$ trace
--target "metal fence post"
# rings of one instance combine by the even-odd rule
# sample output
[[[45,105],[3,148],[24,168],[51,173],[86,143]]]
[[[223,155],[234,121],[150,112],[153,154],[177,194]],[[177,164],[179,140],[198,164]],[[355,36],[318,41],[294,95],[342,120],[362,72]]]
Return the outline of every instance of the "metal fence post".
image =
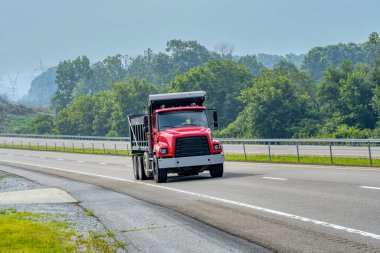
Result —
[[[21,140],[21,149],[23,149],[23,142]]]
[[[270,163],[272,161],[271,156],[271,146],[269,142],[268,147],[268,151],[269,159]]]
[[[94,144],[92,142],[92,147],[93,153],[95,153],[94,150]]]
[[[298,143],[295,142],[296,146],[297,155],[298,163],[300,163],[300,159],[299,148]]]
[[[37,142],[38,150],[40,150],[39,143],[40,142]]]
[[[330,164],[333,164],[333,158],[332,149],[331,142],[329,142],[329,146],[330,158]]]
[[[12,147],[15,148],[13,139],[12,142]]]
[[[244,153],[245,161],[247,160],[246,151],[245,145],[243,141],[243,149]]]
[[[73,141],[72,144],[73,152],[75,152],[75,149]]]
[[[45,147],[47,151],[47,142],[45,142]]]
[[[103,141],[102,145],[103,143],[103,152],[105,155],[105,146]]]
[[[56,146],[56,142],[54,142],[54,150],[57,151]]]
[[[82,141],[82,148],[83,154],[85,152],[84,149],[84,145]]]
[[[65,143],[63,141],[63,147],[65,153]]]
[[[31,150],[31,145],[29,140],[29,150]]]
[[[115,152],[117,156],[117,150],[116,143],[114,144],[115,148]]]
[[[368,151],[369,153],[370,167],[374,166],[373,165],[372,161],[371,146],[369,140],[368,143]]]

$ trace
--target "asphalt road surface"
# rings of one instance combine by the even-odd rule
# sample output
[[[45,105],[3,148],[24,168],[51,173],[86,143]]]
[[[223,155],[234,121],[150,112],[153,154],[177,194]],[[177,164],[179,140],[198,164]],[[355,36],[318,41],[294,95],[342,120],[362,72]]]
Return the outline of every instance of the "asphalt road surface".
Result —
[[[122,194],[89,184],[39,172],[0,165],[0,172],[5,171],[38,183],[38,187],[44,186],[58,188],[68,193],[78,201],[79,207],[74,204],[63,204],[62,202],[53,204],[31,204],[1,205],[5,202],[0,199],[0,207],[6,208],[14,207],[18,210],[47,213],[53,215],[64,215],[69,222],[75,224],[73,229],[88,232],[88,228],[101,234],[111,232],[118,241],[125,246],[117,252],[153,252],[157,253],[200,252],[246,252],[271,253],[266,249],[242,239],[233,236],[173,211]],[[87,216],[83,211],[83,207],[87,212],[91,211],[95,216]],[[27,184],[24,179],[22,185]],[[0,180],[0,188],[3,181]]]
[[[225,162],[225,174],[223,178],[211,179],[207,171],[198,176],[186,177],[170,176],[167,184],[157,184],[151,181],[134,181],[132,174],[131,159],[127,157],[105,156],[0,149],[0,163],[43,172],[93,184],[155,204],[186,215],[223,231],[278,252],[380,252],[380,169],[370,168],[328,166]]]
[[[0,137],[0,144],[9,144],[22,145],[28,148],[28,145],[39,146],[43,149],[46,145],[52,147],[60,147],[73,148],[80,150],[84,148],[89,149],[122,150],[129,150],[130,148],[129,142],[121,141],[100,141],[86,140],[54,139],[22,138],[16,137]],[[254,145],[248,144],[244,146],[241,144],[223,144],[224,153],[235,154],[244,154],[244,147],[247,154],[268,155],[268,145]],[[367,146],[332,146],[332,153],[334,157],[348,157],[369,158],[369,151]],[[329,146],[323,145],[299,145],[299,152],[301,156],[329,156],[330,154]],[[297,149],[295,145],[271,145],[270,149],[272,155],[297,155]],[[371,156],[374,158],[380,158],[380,147],[376,146],[371,146]]]

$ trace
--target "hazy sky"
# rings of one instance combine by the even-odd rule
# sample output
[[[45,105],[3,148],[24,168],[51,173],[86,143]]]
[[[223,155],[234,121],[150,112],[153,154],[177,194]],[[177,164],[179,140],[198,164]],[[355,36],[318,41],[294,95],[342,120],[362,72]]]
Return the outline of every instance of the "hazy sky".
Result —
[[[158,51],[164,49],[166,41],[176,38],[187,40],[197,40],[211,50],[220,41],[232,43],[235,47],[235,53],[240,55],[260,53],[283,54],[292,52],[297,53],[304,53],[314,46],[321,46],[343,42],[364,42],[372,31],[380,32],[380,0],[221,0],[49,0],[0,0],[0,76],[3,72],[3,81],[0,85],[0,93],[8,90],[8,73],[12,76],[19,72],[19,96],[26,93],[25,89],[36,74],[35,70],[39,65],[40,60],[47,66],[57,65],[59,61],[86,54],[92,62],[117,53],[136,55],[148,48]]]

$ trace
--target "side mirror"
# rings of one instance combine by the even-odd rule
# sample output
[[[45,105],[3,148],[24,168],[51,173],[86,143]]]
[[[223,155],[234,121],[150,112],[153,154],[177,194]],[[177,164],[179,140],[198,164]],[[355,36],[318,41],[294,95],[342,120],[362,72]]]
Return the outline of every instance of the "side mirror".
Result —
[[[213,112],[213,118],[214,124],[213,124],[215,129],[218,129],[218,121],[217,112],[215,109]]]

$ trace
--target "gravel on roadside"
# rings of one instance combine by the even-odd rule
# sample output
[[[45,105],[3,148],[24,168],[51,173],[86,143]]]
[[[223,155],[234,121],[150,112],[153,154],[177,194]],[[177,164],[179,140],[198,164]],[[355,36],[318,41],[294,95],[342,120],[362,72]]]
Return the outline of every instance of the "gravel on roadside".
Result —
[[[0,204],[0,210],[12,208],[17,210],[17,212],[29,212],[43,214],[42,221],[50,221],[53,219],[59,222],[65,222],[70,224],[70,228],[76,231],[77,233],[82,234],[86,237],[89,235],[90,231],[96,234],[106,235],[109,231],[105,227],[92,213],[92,212],[81,207],[79,203],[69,203],[47,204]],[[45,188],[44,186],[24,178],[20,177],[0,171],[0,193],[3,192],[17,191],[33,189]],[[118,252],[123,252],[123,250],[119,248]],[[115,240],[112,238],[108,238],[108,240]]]

